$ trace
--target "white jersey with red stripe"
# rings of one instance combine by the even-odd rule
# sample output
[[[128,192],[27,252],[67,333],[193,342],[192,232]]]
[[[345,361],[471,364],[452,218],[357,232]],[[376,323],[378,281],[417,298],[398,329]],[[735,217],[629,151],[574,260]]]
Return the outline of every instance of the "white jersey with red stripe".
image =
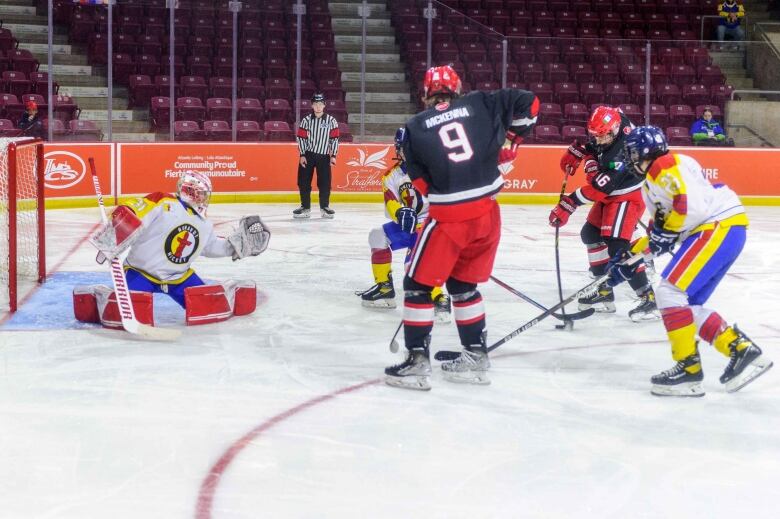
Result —
[[[429,204],[427,198],[424,196],[414,187],[403,162],[395,165],[382,176],[382,187],[386,214],[391,220],[396,221],[396,212],[401,207],[411,207],[417,213],[418,223],[423,223],[428,216],[428,210]]]
[[[153,193],[141,198],[136,198],[123,203],[137,214],[143,223],[140,235],[132,246],[124,265],[139,271],[154,282],[176,283],[185,279],[189,275],[192,262],[202,254],[208,257],[223,257],[232,255],[232,248],[227,240],[215,234],[213,224],[179,199],[171,195],[163,193]]]
[[[701,165],[692,157],[676,153],[668,153],[653,162],[648,172],[642,191],[648,210],[655,213],[654,219],[663,221],[663,229],[688,235],[704,224],[720,222],[736,216],[745,214],[745,210],[737,195],[728,186],[711,184],[704,175]]]

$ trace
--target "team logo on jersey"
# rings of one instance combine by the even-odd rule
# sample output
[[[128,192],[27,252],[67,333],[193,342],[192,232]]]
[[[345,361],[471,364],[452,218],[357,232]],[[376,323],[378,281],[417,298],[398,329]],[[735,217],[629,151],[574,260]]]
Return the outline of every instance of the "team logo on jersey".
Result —
[[[419,192],[414,187],[411,182],[404,182],[399,187],[399,192],[400,200],[404,206],[414,209],[417,214],[420,214],[423,208],[423,201]]]
[[[175,264],[182,264],[187,263],[198,248],[199,242],[199,231],[193,226],[189,224],[182,224],[173,229],[166,238],[165,243],[165,253],[168,260]]]
[[[52,151],[45,154],[44,159],[44,182],[46,187],[53,189],[66,189],[79,183],[86,176],[86,166],[84,161],[81,157],[74,153],[66,151]]]

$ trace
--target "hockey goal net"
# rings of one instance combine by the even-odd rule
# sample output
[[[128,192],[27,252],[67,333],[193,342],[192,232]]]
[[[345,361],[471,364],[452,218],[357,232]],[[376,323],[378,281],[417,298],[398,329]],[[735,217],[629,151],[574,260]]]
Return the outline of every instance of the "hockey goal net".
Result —
[[[16,138],[0,138],[0,311],[15,312],[20,298],[37,283],[44,282],[45,272],[44,196],[43,191],[43,143],[39,140]]]

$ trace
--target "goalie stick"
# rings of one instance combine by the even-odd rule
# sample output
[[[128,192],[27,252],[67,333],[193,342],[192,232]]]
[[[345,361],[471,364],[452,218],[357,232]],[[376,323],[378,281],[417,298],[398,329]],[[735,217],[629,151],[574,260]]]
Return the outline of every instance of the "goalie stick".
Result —
[[[609,271],[576,292],[564,298],[561,302],[525,323],[520,327],[496,342],[487,348],[488,353],[492,351],[538,323],[577,298],[585,296],[589,294],[609,278]],[[457,359],[462,353],[458,351],[442,350],[434,354],[434,359],[440,361],[447,361]],[[638,254],[627,259],[618,265],[633,265],[642,260],[644,255]]]
[[[490,279],[497,284],[525,301],[542,310],[547,311],[549,309],[538,302],[495,277],[491,275]],[[564,321],[569,321],[580,320],[589,317],[595,313],[595,309],[589,308],[589,309],[570,314],[562,314],[552,313],[551,315],[555,318]]]
[[[154,327],[141,323],[136,319],[123,267],[123,262],[129,252],[129,249],[110,261],[111,275],[117,299],[117,303],[123,326],[127,332],[155,341],[172,341],[178,339],[181,334],[180,330]],[[95,191],[100,209],[101,219],[104,224],[108,224],[108,218],[96,169],[94,159],[90,157],[89,162]]]

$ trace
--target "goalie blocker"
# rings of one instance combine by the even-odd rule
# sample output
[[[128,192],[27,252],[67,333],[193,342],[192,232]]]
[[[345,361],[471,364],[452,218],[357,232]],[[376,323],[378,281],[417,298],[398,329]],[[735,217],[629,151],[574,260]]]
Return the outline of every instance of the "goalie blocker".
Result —
[[[249,315],[256,310],[256,284],[249,280],[232,280],[223,284],[194,286],[184,289],[186,325],[207,324],[226,320],[233,316]],[[104,285],[76,286],[73,291],[74,315],[79,322],[100,323],[105,327],[115,329],[123,329],[120,313],[115,294],[112,289]],[[131,299],[137,320],[142,323],[153,326],[153,296],[151,292],[130,291]]]

